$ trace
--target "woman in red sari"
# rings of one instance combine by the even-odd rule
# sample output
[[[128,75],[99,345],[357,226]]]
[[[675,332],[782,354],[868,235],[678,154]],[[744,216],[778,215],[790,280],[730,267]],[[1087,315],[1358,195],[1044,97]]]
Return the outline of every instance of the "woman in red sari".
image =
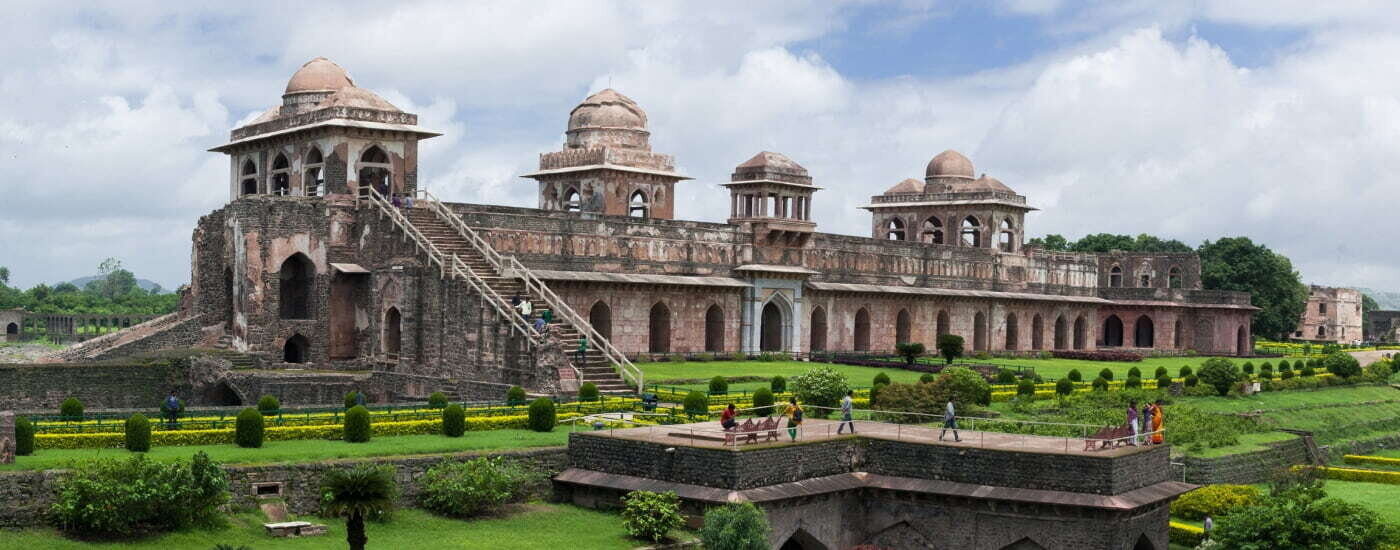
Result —
[[[1164,442],[1162,430],[1163,420],[1163,403],[1160,399],[1155,402],[1151,415],[1152,439],[1152,444],[1160,444]]]

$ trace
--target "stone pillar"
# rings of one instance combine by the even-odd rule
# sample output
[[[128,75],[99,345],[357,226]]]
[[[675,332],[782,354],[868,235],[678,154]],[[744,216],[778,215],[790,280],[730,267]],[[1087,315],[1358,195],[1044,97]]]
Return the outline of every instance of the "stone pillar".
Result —
[[[15,431],[15,414],[11,411],[0,411],[0,464],[10,464],[15,461],[15,457],[17,441]]]

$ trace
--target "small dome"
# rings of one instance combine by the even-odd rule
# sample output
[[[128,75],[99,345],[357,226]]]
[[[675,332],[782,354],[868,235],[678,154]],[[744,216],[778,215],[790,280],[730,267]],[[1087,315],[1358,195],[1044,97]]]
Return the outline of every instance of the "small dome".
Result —
[[[341,89],[318,103],[317,108],[339,106],[401,112],[397,107],[370,91],[353,86]]]
[[[338,65],[323,57],[318,57],[306,63],[292,76],[287,85],[284,94],[319,91],[334,91],[354,86],[353,82],[346,71]]]
[[[738,166],[739,169],[754,168],[761,168],[779,172],[805,176],[809,174],[806,169],[781,153],[763,151]]]
[[[924,193],[925,183],[916,179],[909,178],[900,182],[886,191],[884,194]]]
[[[973,165],[969,159],[957,151],[947,150],[934,157],[927,165],[926,172],[926,177],[949,177],[973,179],[974,175]]]
[[[619,128],[644,130],[647,125],[646,114],[633,100],[611,89],[606,89],[588,97],[571,111],[567,130],[587,128]]]
[[[1015,192],[996,178],[989,177],[984,174],[979,178],[971,183],[963,187],[962,190],[971,191],[997,191],[1014,193]]]

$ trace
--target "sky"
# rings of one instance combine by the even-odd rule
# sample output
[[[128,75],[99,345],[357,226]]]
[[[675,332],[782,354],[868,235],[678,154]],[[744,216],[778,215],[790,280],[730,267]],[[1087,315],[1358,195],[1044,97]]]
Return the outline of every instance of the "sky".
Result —
[[[590,93],[613,86],[648,111],[653,150],[675,156],[678,170],[696,179],[678,184],[676,217],[721,222],[728,212],[725,182],[735,166],[763,149],[784,153],[807,168],[820,188],[812,213],[820,231],[869,236],[869,213],[856,207],[907,177],[921,178],[927,160],[945,149],[957,150],[1041,208],[1027,219],[1028,234],[1147,233],[1195,244],[1228,236],[1246,236],[1288,256],[1308,283],[1400,290],[1400,241],[1390,229],[1400,197],[1400,54],[1400,3],[1286,0],[1100,1],[1037,0],[860,2],[550,2],[8,2],[0,36],[0,265],[10,267],[12,287],[91,276],[104,258],[116,257],[139,276],[173,289],[189,281],[191,232],[200,217],[226,204],[228,160],[205,150],[227,141],[229,130],[277,103],[287,79],[306,60],[324,55],[347,69],[355,80],[445,135],[421,143],[419,182],[444,200],[535,207],[535,182],[517,177],[535,167],[540,152],[560,150],[569,110]]]

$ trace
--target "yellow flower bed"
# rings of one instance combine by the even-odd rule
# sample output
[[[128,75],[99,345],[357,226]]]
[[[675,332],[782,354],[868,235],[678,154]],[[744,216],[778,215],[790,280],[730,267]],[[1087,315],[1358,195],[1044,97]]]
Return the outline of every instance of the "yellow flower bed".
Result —
[[[1204,529],[1193,525],[1171,521],[1169,524],[1169,538],[1170,542],[1190,547],[1194,547],[1200,544],[1204,538]]]
[[[1350,481],[1400,485],[1400,472],[1345,468],[1319,466],[1315,468],[1324,478],[1345,481]],[[1308,466],[1293,466],[1295,471]]]
[[[1370,464],[1386,466],[1393,466],[1400,467],[1400,459],[1387,457],[1364,455],[1343,455],[1343,461],[1349,464]]]

